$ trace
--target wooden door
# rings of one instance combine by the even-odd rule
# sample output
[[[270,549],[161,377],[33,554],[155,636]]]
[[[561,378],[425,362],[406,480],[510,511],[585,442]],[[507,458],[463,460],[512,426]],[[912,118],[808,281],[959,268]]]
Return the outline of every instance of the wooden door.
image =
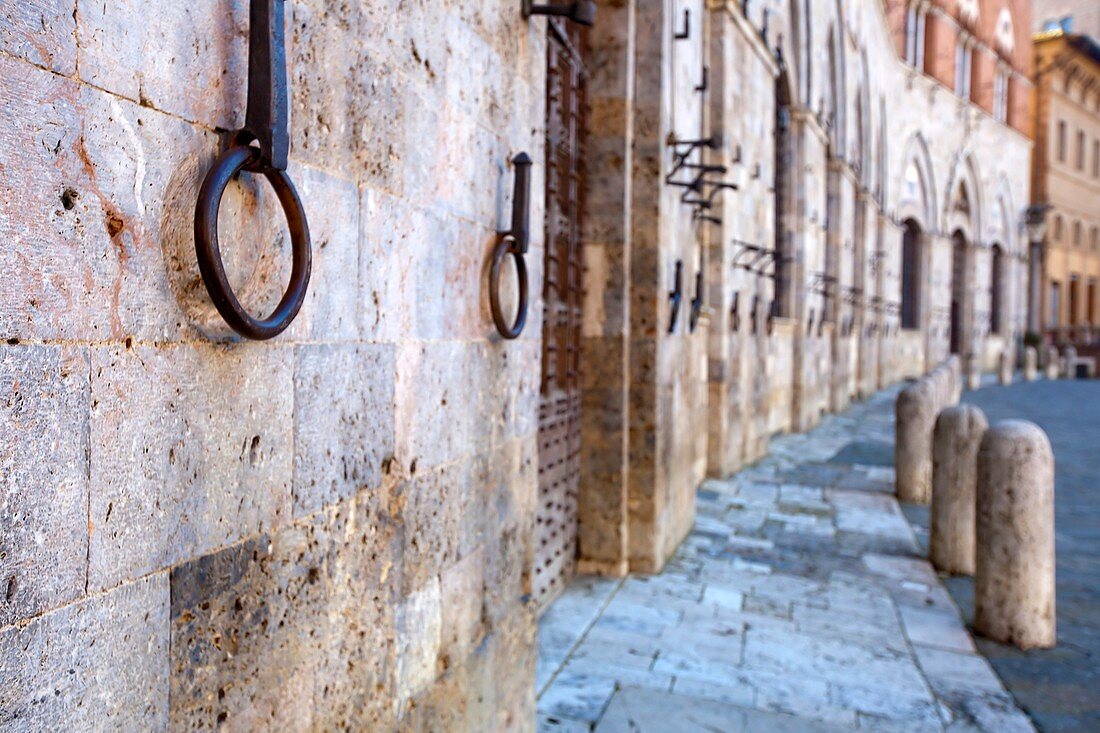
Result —
[[[554,598],[573,574],[577,549],[577,511],[580,467],[581,411],[580,359],[582,304],[582,256],[580,236],[583,184],[584,74],[582,30],[556,19],[548,23],[546,166],[546,209],[542,375],[538,438],[539,462],[535,568],[532,577],[532,592],[536,603],[542,608]]]

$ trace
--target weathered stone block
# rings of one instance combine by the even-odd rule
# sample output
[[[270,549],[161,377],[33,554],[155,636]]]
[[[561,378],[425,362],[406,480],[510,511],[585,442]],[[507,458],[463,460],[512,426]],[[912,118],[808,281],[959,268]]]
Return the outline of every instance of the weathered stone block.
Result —
[[[415,474],[395,490],[395,501],[404,530],[405,592],[410,593],[423,586],[476,548],[483,540],[482,529],[487,526],[484,514],[487,509],[487,481],[489,476],[485,459],[475,459],[450,464],[440,469],[416,470]]]
[[[377,489],[381,486],[384,467],[392,458],[394,447],[394,423],[393,388],[395,369],[393,345],[302,345],[295,348],[294,403],[294,517],[300,516],[348,498],[365,489]]]
[[[463,664],[468,655],[481,641],[484,631],[482,616],[484,589],[484,553],[480,549],[453,564],[443,572],[440,579],[441,591],[441,606],[444,610],[441,619],[440,664],[444,670]]]
[[[33,64],[47,68],[61,75],[71,75],[75,72],[76,52],[75,20],[72,0],[37,0],[33,2],[19,2],[7,3],[0,11],[0,49]]]
[[[397,678],[398,703],[402,709],[406,702],[423,690],[434,681],[437,675],[437,666],[442,637],[442,614],[440,584],[438,578],[433,578],[421,588],[408,596],[398,609],[396,647],[398,661]]]
[[[152,731],[167,730],[168,697],[168,648],[169,589],[166,574],[152,576],[36,618],[27,625],[9,627],[0,631],[0,727],[6,730],[79,731],[131,730]]]
[[[168,348],[141,345],[97,348],[92,353],[91,471],[89,585],[101,589],[201,554],[288,521],[290,514],[293,442],[293,349],[250,344],[225,347],[184,345]]]
[[[0,252],[0,266],[7,275],[8,284],[0,293],[0,330],[8,337],[35,338],[102,338],[109,333],[111,298],[107,288],[115,255],[105,243],[107,238],[92,234],[104,229],[102,214],[97,211],[84,169],[80,87],[75,83],[7,56],[0,56],[0,105],[7,111],[7,121],[0,136],[0,159],[6,187],[21,194],[0,198],[0,235],[6,241],[19,243]],[[37,211],[35,216],[26,216],[28,210]]]
[[[447,341],[443,342],[409,342],[398,346],[395,397],[397,408],[396,455],[400,465],[411,473],[414,461],[418,470],[427,470],[475,453],[533,431],[534,406],[538,398],[539,373],[537,366],[538,343],[493,345]]]
[[[106,3],[78,0],[76,14],[79,43],[78,60],[81,77],[92,84],[119,96],[212,128],[237,129],[243,124],[247,70],[248,3],[238,0],[228,3],[210,0],[161,7],[161,12],[151,13],[144,3]]]
[[[331,541],[326,562],[327,597],[326,604],[325,645],[319,660],[314,691],[313,723],[320,730],[388,730],[397,711],[395,684],[398,663],[396,657],[396,616],[402,582],[402,532],[384,507],[377,506],[372,496],[362,494],[354,500],[330,511]]]
[[[176,729],[217,729],[252,730],[282,726],[294,730],[315,728],[388,729],[394,717],[394,608],[400,575],[394,564],[399,552],[392,524],[381,514],[354,500],[290,526],[176,567],[171,573],[171,726]]]
[[[309,290],[298,317],[282,339],[332,342],[361,339],[367,322],[358,311],[360,293],[359,282],[361,253],[359,243],[360,191],[355,183],[303,165],[291,165],[289,173],[297,188],[307,215],[312,242],[312,266]],[[277,224],[278,232],[274,238],[281,243],[285,238],[284,215],[276,209],[272,218]],[[233,215],[245,218],[243,224],[262,225],[263,220],[247,210]],[[291,261],[290,248],[280,247],[281,264],[285,269]],[[286,282],[286,278],[277,278],[276,289]],[[269,243],[261,241],[259,246],[268,247]],[[252,238],[266,235],[251,233]]]
[[[0,346],[0,424],[4,424],[4,438],[0,442],[0,627],[69,602],[83,594],[87,575],[87,545],[89,369],[87,353],[81,348],[64,346]]]

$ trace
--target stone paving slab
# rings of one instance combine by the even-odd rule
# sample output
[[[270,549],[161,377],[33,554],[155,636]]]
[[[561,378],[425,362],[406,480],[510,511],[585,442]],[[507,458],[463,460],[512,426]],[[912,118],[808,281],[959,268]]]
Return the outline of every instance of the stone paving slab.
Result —
[[[893,437],[893,389],[826,421],[809,434],[776,438],[770,456],[728,480],[707,482],[699,489],[697,525],[659,576],[621,580],[579,578],[546,613],[539,627],[539,732],[684,731],[1033,731],[1033,725],[1014,703],[985,658],[978,654],[957,607],[922,554],[919,539],[892,494],[893,471],[878,460]]]

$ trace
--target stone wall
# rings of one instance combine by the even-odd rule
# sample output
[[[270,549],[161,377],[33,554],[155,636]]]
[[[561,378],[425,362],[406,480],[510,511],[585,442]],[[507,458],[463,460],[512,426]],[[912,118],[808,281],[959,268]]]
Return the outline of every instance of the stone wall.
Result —
[[[0,10],[0,97],[8,114],[0,135],[2,266],[7,275],[0,306],[0,728],[26,730],[265,730],[528,730],[533,719],[533,618],[525,603],[534,511],[539,350],[538,302],[524,338],[504,345],[491,330],[483,274],[496,230],[507,226],[512,174],[507,161],[522,149],[542,161],[546,21],[526,22],[512,0],[418,3],[289,1],[286,11],[292,135],[290,173],[303,199],[313,236],[313,278],[303,313],[284,336],[263,345],[233,339],[214,312],[197,273],[191,231],[198,184],[220,150],[220,132],[242,126],[246,88],[248,4],[245,0],[161,3],[48,0]],[[249,175],[230,187],[220,218],[230,278],[252,312],[271,309],[287,276],[290,246],[270,187]],[[533,293],[541,293],[541,225],[532,227]],[[542,222],[541,196],[536,196],[531,221]],[[532,189],[542,191],[541,165]]]
[[[950,346],[954,232],[963,232],[968,242],[959,328],[960,351],[977,354],[985,369],[993,369],[1001,351],[1013,347],[1024,326],[1022,213],[1027,203],[1027,161],[1032,143],[1015,130],[992,119],[981,107],[959,100],[935,78],[908,67],[899,57],[883,3],[794,3],[775,8],[732,2],[711,2],[711,61],[723,83],[712,104],[712,122],[726,136],[718,162],[731,168],[741,187],[724,198],[722,221],[711,270],[724,286],[714,292],[714,311],[725,314],[735,306],[744,314],[754,301],[770,308],[776,292],[773,280],[736,269],[745,242],[781,251],[774,227],[776,199],[775,108],[777,77],[788,79],[794,149],[787,176],[794,193],[786,208],[794,245],[789,266],[793,309],[768,332],[733,352],[723,323],[711,336],[710,395],[720,403],[711,405],[710,474],[721,475],[760,456],[771,433],[811,427],[824,412],[844,410],[851,401],[906,376],[918,376],[946,357]],[[918,222],[923,232],[920,330],[901,332],[898,309],[901,299],[901,228],[908,219]],[[991,334],[992,245],[1004,251],[1002,334]],[[754,354],[763,350],[768,359],[754,366]],[[762,409],[768,414],[763,422],[753,419]]]

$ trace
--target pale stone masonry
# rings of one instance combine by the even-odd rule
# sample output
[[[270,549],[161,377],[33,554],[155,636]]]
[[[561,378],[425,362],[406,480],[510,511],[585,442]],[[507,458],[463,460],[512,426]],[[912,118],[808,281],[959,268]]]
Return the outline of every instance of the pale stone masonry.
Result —
[[[532,553],[540,344],[537,324],[516,343],[502,344],[488,319],[482,268],[510,204],[510,158],[521,150],[543,160],[546,22],[522,18],[518,3],[361,3],[289,2],[286,9],[292,140],[290,174],[302,198],[313,236],[313,273],[307,304],[286,334],[268,344],[240,342],[216,315],[197,272],[192,231],[197,187],[221,147],[220,134],[244,122],[249,2],[150,3],[49,0],[0,6],[0,162],[3,289],[0,302],[0,730],[524,730],[533,719],[533,615],[524,602]],[[252,312],[271,310],[291,261],[281,212],[266,182],[246,175],[227,192],[221,214],[222,246],[231,280]],[[541,274],[542,195],[534,197],[531,267],[537,284]]]
[[[0,4],[0,237],[0,453],[0,728],[471,731],[532,729],[535,619],[576,567],[612,576],[661,570],[693,529],[699,485],[764,457],[775,434],[799,431],[902,378],[923,376],[952,352],[986,372],[1014,350],[1023,327],[1021,222],[1031,141],[899,57],[895,0],[765,2],[702,0],[601,2],[596,26],[583,34],[562,19],[523,18],[521,0],[286,2],[290,168],[312,230],[313,277],[301,314],[284,334],[264,344],[239,340],[218,316],[198,271],[193,231],[197,187],[245,114],[249,1],[43,0]],[[265,181],[247,174],[228,187],[219,221],[228,278],[251,313],[270,313],[290,273],[291,245],[277,199]],[[489,259],[511,215],[514,156],[532,156],[530,315],[521,339],[503,342],[490,319]],[[1019,27],[1027,29],[1026,4],[1013,3]]]

